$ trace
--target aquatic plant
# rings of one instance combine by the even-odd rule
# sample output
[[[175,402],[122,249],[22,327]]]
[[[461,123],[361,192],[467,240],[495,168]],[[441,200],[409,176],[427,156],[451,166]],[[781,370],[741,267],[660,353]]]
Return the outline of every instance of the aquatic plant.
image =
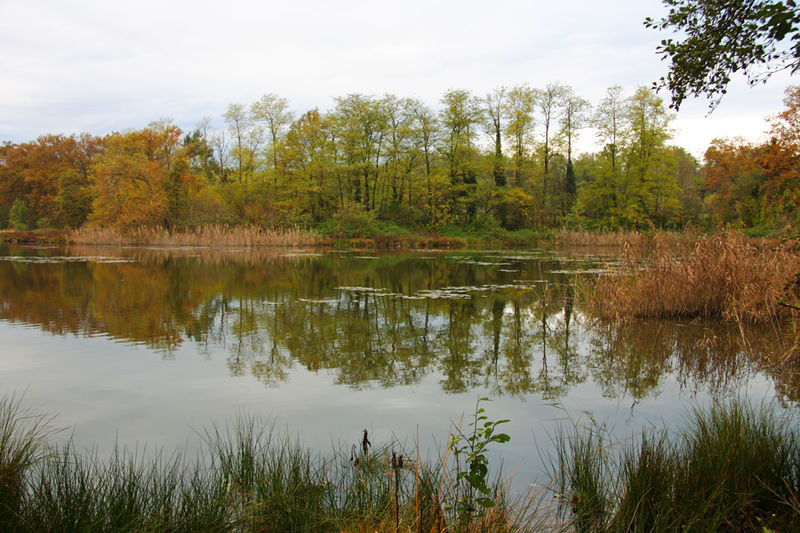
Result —
[[[51,418],[35,414],[21,406],[21,397],[13,395],[9,397],[0,397],[0,530],[6,530],[18,520],[21,503],[24,497],[24,474],[35,464],[43,459],[45,451],[45,443],[54,430],[50,424]]]
[[[206,430],[198,457],[191,459],[181,452],[166,454],[157,450],[116,448],[107,458],[94,451],[78,451],[69,439],[60,445],[51,442],[43,418],[20,409],[18,400],[0,400],[0,459],[0,523],[3,531],[364,531],[532,531],[536,513],[534,507],[500,497],[492,513],[466,520],[454,510],[457,491],[444,480],[452,478],[445,461],[420,461],[418,447],[415,461],[397,443],[373,448],[366,431],[350,455],[338,451],[328,458],[311,452],[289,437],[275,432],[270,422],[240,414],[231,425]],[[501,490],[489,482],[486,487],[497,495]]]
[[[576,531],[763,531],[795,531],[800,524],[800,447],[796,415],[780,415],[768,406],[756,408],[737,401],[693,412],[680,432],[671,437],[665,430],[647,430],[639,438],[621,442],[614,441],[608,428],[594,423],[559,434],[557,441],[557,459],[552,466],[554,482],[551,488],[559,495],[561,513]]]
[[[791,316],[792,308],[780,305],[781,301],[796,302],[800,297],[800,289],[794,281],[800,269],[800,255],[789,247],[758,246],[740,233],[724,233],[711,236],[699,236],[689,244],[681,244],[671,240],[657,239],[652,250],[648,254],[628,247],[618,268],[598,277],[596,282],[583,287],[582,298],[595,316],[620,320],[635,318],[700,317],[720,318],[741,323],[771,322]]]

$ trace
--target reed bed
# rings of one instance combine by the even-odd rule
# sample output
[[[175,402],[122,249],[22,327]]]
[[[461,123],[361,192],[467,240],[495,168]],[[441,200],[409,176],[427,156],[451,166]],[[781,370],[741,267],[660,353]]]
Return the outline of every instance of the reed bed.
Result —
[[[143,264],[154,263],[160,264],[165,261],[177,259],[215,265],[280,265],[284,264],[297,265],[313,260],[322,254],[312,249],[306,248],[254,246],[206,247],[192,246],[106,247],[99,251],[98,245],[72,244],[67,247],[68,254],[73,257],[92,257],[117,258],[123,260],[133,260]]]
[[[780,414],[768,407],[755,408],[739,401],[693,412],[682,430],[672,437],[664,430],[649,430],[638,438],[623,442],[613,442],[607,429],[595,423],[558,434],[556,459],[551,467],[555,478],[553,487],[560,496],[560,512],[573,531],[584,532],[737,531],[797,531],[800,526],[800,440],[797,415]]]
[[[295,441],[273,431],[271,424],[252,417],[241,416],[230,426],[206,430],[198,457],[190,459],[181,453],[149,453],[118,449],[106,459],[91,451],[78,451],[69,443],[54,446],[43,418],[33,418],[19,407],[18,400],[0,400],[2,442],[0,470],[0,530],[5,532],[28,531],[160,531],[356,532],[533,531],[541,528],[531,498],[514,499],[504,494],[500,480],[491,487],[497,505],[484,514],[465,521],[457,513],[457,500],[462,494],[455,480],[454,464],[445,457],[436,461],[420,461],[418,448],[405,455],[397,443],[374,449],[364,433],[364,440],[350,450],[337,450],[329,458],[310,452]]]
[[[655,237],[654,234],[647,234],[632,230],[601,231],[571,230],[563,228],[555,232],[550,239],[556,246],[570,247],[578,246],[613,247],[632,246],[636,247],[649,246]],[[679,239],[678,234],[670,236],[675,239]],[[662,237],[668,234],[662,234]]]
[[[582,297],[592,315],[607,319],[625,320],[635,318],[701,317],[716,318],[743,323],[777,322],[792,316],[797,312],[783,302],[796,303],[800,296],[800,254],[789,246],[760,246],[741,234],[726,233],[712,236],[700,236],[687,243],[666,239],[657,239],[648,254],[628,246],[617,269],[599,276],[593,283],[582,286]]]
[[[241,246],[313,246],[321,243],[320,237],[314,233],[296,227],[290,228],[266,228],[255,226],[208,225],[172,231],[159,227],[139,227],[123,232],[108,228],[83,228],[70,232],[68,236],[69,242],[79,244],[145,245],[152,246],[199,246],[218,247]]]

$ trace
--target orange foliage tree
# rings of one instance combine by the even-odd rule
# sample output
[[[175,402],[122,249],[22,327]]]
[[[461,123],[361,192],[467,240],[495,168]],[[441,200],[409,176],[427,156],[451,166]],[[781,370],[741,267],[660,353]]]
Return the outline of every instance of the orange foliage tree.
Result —
[[[181,179],[188,168],[182,148],[180,129],[172,125],[165,125],[159,128],[151,127],[142,130],[112,134],[104,138],[104,151],[96,160],[93,166],[94,189],[96,194],[90,219],[95,224],[125,230],[139,226],[170,225],[169,217],[174,199],[170,197],[175,190],[175,179]],[[183,162],[178,166],[179,172],[170,172],[179,160]]]
[[[706,162],[702,169],[704,187],[709,194],[706,198],[706,204],[713,219],[717,223],[741,221],[745,226],[793,224],[800,220],[797,207],[800,203],[800,85],[787,88],[785,101],[786,109],[772,120],[771,141],[757,145],[748,143],[742,139],[715,139],[705,154]]]
[[[85,134],[80,136],[46,135],[40,137],[35,141],[16,145],[8,144],[3,147],[0,169],[0,209],[7,215],[7,208],[16,200],[26,201],[29,214],[28,224],[52,227],[77,227],[85,221],[91,209],[91,197],[89,174],[92,158],[102,149],[98,139]]]

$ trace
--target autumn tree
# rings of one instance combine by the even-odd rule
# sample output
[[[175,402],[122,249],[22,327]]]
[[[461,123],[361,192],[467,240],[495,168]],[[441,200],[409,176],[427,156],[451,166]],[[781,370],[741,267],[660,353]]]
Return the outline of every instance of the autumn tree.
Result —
[[[769,177],[767,192],[772,209],[778,212],[784,212],[789,216],[792,223],[797,223],[800,219],[800,149],[800,86],[791,86],[786,89],[784,101],[785,109],[771,120],[771,131],[774,141],[769,143],[763,162],[765,171]]]
[[[81,136],[43,135],[33,142],[3,146],[0,168],[0,207],[6,214],[16,199],[24,200],[27,210],[27,226],[76,227],[84,222],[90,210],[91,202],[89,187],[89,169],[92,159],[100,149],[98,140],[86,134]]]
[[[103,138],[104,152],[96,157],[92,167],[95,196],[90,220],[99,225],[125,230],[142,225],[169,225],[169,213],[168,192],[170,188],[170,172],[176,160],[183,159],[181,137],[182,131],[172,125],[160,131],[151,128],[123,133],[115,133]]]
[[[760,201],[765,176],[759,163],[762,153],[761,147],[747,142],[743,139],[715,139],[705,153],[705,163],[702,168],[703,186],[708,192],[705,202],[714,223],[717,225],[739,221],[749,227],[757,225],[762,221],[764,213]]]

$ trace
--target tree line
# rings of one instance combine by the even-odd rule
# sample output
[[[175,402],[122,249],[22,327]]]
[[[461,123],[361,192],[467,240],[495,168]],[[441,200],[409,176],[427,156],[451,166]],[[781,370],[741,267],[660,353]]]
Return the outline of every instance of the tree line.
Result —
[[[103,135],[44,135],[32,142],[0,145],[0,226],[19,228],[45,227],[74,228],[89,224],[122,230],[144,225],[178,228],[216,223],[325,228],[333,220],[350,220],[367,227],[374,223],[435,231],[454,224],[482,230],[537,229],[564,225],[594,229],[639,228],[675,228],[736,223],[747,227],[796,225],[800,168],[800,87],[787,88],[784,111],[771,119],[771,140],[756,146],[741,140],[717,139],[709,148],[702,166],[685,149],[669,145],[672,115],[661,98],[649,87],[639,87],[630,95],[613,86],[595,106],[564,84],[554,83],[538,89],[525,85],[498,88],[482,97],[467,90],[447,90],[437,111],[416,98],[352,94],[335,98],[332,110],[311,109],[295,117],[286,99],[270,93],[249,105],[231,103],[222,117],[226,127],[214,130],[211,119],[203,119],[192,132],[184,132],[169,120],[158,120],[141,129]],[[601,151],[576,154],[576,140],[591,126]]]

